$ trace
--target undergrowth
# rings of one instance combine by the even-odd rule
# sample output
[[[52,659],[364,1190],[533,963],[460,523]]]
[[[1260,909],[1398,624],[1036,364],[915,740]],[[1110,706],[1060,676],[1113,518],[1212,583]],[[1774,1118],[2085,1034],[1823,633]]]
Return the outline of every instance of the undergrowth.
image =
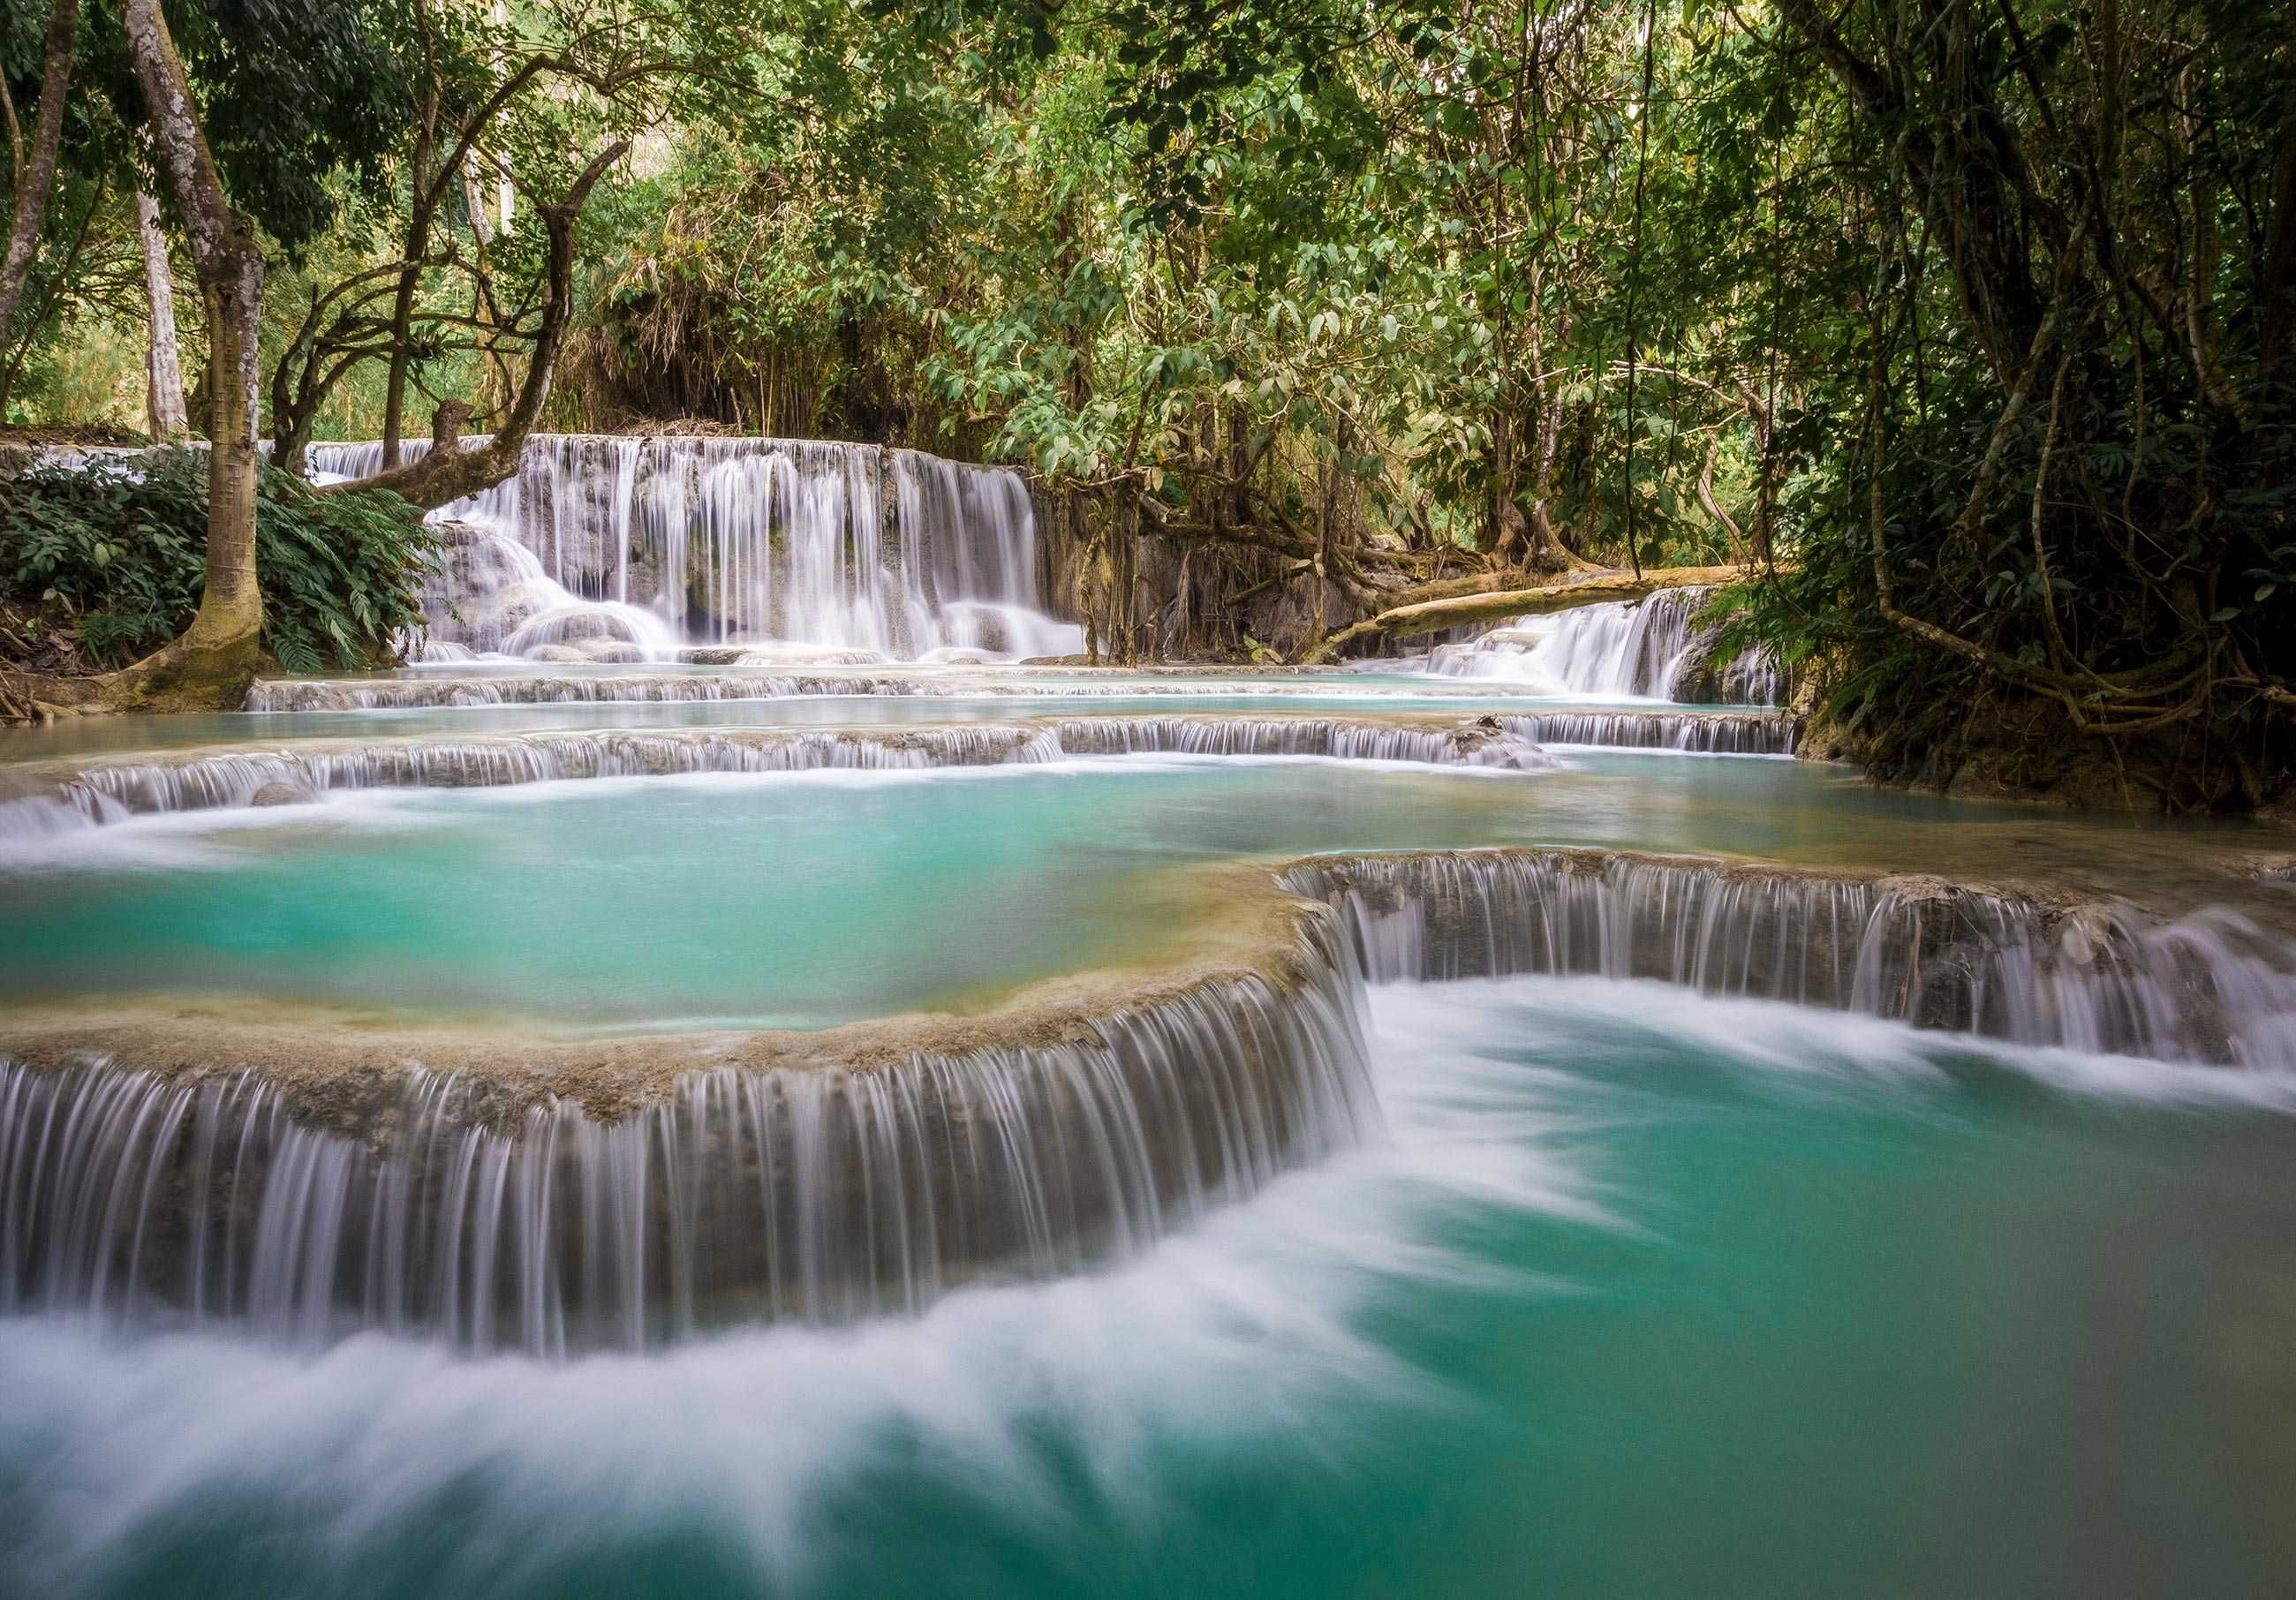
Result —
[[[43,465],[0,484],[0,588],[25,634],[19,645],[63,644],[83,669],[107,669],[126,664],[181,634],[197,609],[204,581],[209,463],[201,452],[171,449],[75,466]],[[258,566],[264,595],[265,648],[289,672],[357,669],[389,662],[401,631],[420,625],[422,580],[440,545],[413,505],[386,491],[321,495],[289,474],[262,468],[258,517]]]

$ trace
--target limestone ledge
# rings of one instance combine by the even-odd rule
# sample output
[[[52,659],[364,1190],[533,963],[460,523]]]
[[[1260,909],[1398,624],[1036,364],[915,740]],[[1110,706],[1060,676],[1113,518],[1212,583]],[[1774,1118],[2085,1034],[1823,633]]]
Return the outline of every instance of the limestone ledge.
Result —
[[[1987,882],[1862,866],[1793,866],[1755,858],[1611,849],[1502,848],[1343,854],[1172,869],[1179,914],[1153,948],[1130,963],[978,997],[980,1008],[920,1012],[822,1030],[568,1035],[533,1017],[421,1015],[286,1002],[152,995],[0,1011],[0,1054],[46,1071],[103,1062],[180,1078],[252,1071],[280,1091],[291,1113],[308,1125],[381,1140],[409,1069],[458,1075],[473,1120],[506,1130],[533,1105],[570,1100],[594,1119],[612,1121],[668,1101],[683,1076],[716,1070],[868,1072],[917,1057],[1091,1043],[1101,1022],[1179,1002],[1215,1004],[1241,984],[1284,995],[1356,976],[1329,970],[1347,937],[1344,900],[1392,911],[1397,882],[1417,874],[1503,866],[1546,873],[1563,884],[1644,872],[1694,879],[1704,890],[1841,888],[1899,915],[1935,914],[1904,954],[1936,966],[1968,961],[1969,939],[1997,939],[2010,926],[2103,974],[2124,968],[2160,919],[2128,904],[2045,879]],[[1635,930],[1621,975],[1643,976],[1635,950],[1682,945],[1678,930],[1655,924]],[[2222,1017],[2195,1023],[2198,1059],[2226,1059]],[[2261,936],[2272,950],[2259,971],[2284,976],[2292,951],[2284,926]],[[1930,1026],[1967,1025],[1931,1002],[1905,1008],[1902,1019]],[[2164,972],[2163,986],[2191,985],[2190,972]],[[1845,994],[1808,997],[1813,1004],[1851,1004]]]

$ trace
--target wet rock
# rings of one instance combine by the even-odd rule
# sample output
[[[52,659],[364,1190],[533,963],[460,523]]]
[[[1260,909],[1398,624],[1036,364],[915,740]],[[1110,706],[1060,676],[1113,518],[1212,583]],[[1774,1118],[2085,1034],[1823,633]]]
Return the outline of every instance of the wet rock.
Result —
[[[263,784],[253,792],[247,803],[253,807],[271,807],[309,803],[316,799],[316,795],[298,785],[282,781],[273,781]]]

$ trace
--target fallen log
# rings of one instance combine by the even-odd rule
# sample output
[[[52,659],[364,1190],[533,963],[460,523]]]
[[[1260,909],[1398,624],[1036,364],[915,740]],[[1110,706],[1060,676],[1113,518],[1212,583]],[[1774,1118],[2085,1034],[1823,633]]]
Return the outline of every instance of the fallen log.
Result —
[[[1496,591],[1425,600],[1390,609],[1330,636],[1301,658],[1306,665],[1328,661],[1350,644],[1373,636],[1400,637],[1479,622],[1554,612],[1592,603],[1640,599],[1660,590],[1692,587],[1713,587],[1740,582],[1750,575],[1746,568],[1726,565],[1645,570],[1638,575],[1625,570],[1593,570],[1536,587]]]

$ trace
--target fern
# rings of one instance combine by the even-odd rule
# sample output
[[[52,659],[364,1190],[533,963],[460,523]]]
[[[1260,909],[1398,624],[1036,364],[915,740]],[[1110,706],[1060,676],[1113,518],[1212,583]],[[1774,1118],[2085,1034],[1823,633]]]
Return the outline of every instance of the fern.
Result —
[[[115,666],[168,641],[189,625],[203,585],[208,463],[199,451],[163,450],[127,460],[93,462],[83,470],[42,467],[0,485],[0,592],[25,609],[44,613],[75,638],[94,666]],[[388,661],[397,636],[420,627],[422,583],[440,546],[413,505],[388,493],[315,494],[305,483],[266,465],[261,471],[258,518],[258,568],[265,595],[265,646],[291,673],[358,669]]]

